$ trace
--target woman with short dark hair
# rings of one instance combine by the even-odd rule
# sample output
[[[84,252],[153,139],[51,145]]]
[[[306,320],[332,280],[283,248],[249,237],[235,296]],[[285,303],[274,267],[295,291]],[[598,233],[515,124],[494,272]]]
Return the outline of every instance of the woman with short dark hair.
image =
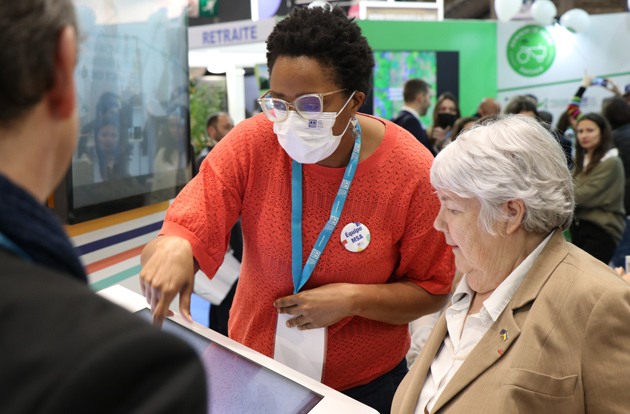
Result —
[[[264,112],[239,124],[220,141],[202,164],[199,173],[169,207],[161,235],[143,250],[141,282],[157,323],[166,316],[169,302],[180,292],[180,310],[186,316],[195,270],[201,268],[208,277],[214,275],[225,254],[230,227],[241,217],[244,245],[241,273],[229,321],[230,337],[272,358],[284,330],[318,330],[312,334],[326,334],[322,382],[384,413],[389,411],[395,389],[407,370],[405,358],[410,342],[407,323],[444,307],[455,270],[451,249],[431,224],[440,206],[428,179],[432,156],[414,136],[389,121],[356,113],[372,86],[373,54],[358,25],[339,8],[294,8],[289,16],[277,24],[267,41],[270,90],[258,100]]]

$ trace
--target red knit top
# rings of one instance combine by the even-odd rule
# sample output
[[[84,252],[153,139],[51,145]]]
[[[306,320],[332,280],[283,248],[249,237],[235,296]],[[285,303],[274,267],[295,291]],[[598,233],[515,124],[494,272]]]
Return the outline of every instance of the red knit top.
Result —
[[[294,294],[291,267],[291,176],[292,161],[279,144],[270,122],[261,114],[237,125],[210,153],[202,165],[200,172],[182,191],[168,210],[161,234],[183,237],[191,243],[195,258],[206,275],[213,276],[222,262],[227,246],[230,229],[241,215],[244,247],[241,275],[230,315],[229,332],[231,338],[272,358],[277,314],[272,302],[278,298]],[[381,120],[386,126],[386,134],[378,149],[366,159],[359,163],[338,224],[303,290],[331,283],[378,284],[410,279],[432,294],[449,293],[455,269],[452,253],[442,234],[433,228],[433,222],[439,210],[439,202],[429,179],[429,172],[433,157],[411,134],[391,122]],[[407,325],[392,325],[359,317],[348,317],[328,327],[327,347],[323,383],[339,391],[367,383],[394,368],[405,356],[410,344]],[[332,168],[313,164],[303,166],[303,259],[307,259],[318,236],[329,217],[345,168]],[[341,230],[350,222],[364,223],[371,233],[369,247],[358,253],[349,252],[341,243]]]

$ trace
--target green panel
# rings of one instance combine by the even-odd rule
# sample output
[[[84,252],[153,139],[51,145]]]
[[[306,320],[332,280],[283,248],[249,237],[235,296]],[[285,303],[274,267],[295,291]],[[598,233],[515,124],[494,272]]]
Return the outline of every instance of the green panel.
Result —
[[[415,50],[426,51],[459,51],[459,94],[461,111],[463,116],[468,116],[474,113],[480,101],[487,96],[497,97],[497,35],[496,22],[464,21],[452,20],[454,21],[430,22],[383,21],[357,21],[373,50],[411,51]]]
[[[218,17],[218,0],[199,0],[199,17],[207,18],[212,17]]]

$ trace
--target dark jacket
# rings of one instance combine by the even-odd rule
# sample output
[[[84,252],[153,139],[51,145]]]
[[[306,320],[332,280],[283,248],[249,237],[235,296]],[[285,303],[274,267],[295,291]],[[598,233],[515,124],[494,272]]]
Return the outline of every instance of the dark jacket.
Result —
[[[428,136],[426,132],[423,128],[419,120],[411,113],[405,110],[402,110],[399,115],[391,121],[395,123],[408,131],[418,139],[418,141],[424,145],[434,156],[436,155],[435,151],[429,141]]]
[[[630,215],[630,123],[621,126],[613,131],[612,134],[613,140],[619,151],[619,156],[622,160],[625,172],[625,187],[624,204],[627,215]]]
[[[13,414],[28,413],[48,414],[59,413],[205,413],[207,408],[205,378],[203,368],[194,350],[180,340],[153,327],[149,324],[97,295],[86,285],[68,275],[26,262],[4,249],[0,249],[0,357],[0,412]]]

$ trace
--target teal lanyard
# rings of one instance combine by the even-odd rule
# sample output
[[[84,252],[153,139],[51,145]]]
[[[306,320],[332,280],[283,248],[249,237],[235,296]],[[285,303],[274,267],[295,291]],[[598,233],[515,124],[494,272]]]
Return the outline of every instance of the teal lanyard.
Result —
[[[302,164],[294,160],[292,166],[292,218],[291,222],[292,258],[292,271],[294,287],[294,294],[298,293],[310,277],[339,220],[349,189],[354,177],[358,163],[361,145],[361,128],[356,121],[356,136],[353,151],[333,205],[329,220],[322,230],[315,244],[303,269],[302,268],[302,174]]]
[[[32,260],[30,256],[22,249],[18,246],[2,233],[0,231],[0,248],[3,248],[9,251],[14,253],[25,261],[30,263]]]

